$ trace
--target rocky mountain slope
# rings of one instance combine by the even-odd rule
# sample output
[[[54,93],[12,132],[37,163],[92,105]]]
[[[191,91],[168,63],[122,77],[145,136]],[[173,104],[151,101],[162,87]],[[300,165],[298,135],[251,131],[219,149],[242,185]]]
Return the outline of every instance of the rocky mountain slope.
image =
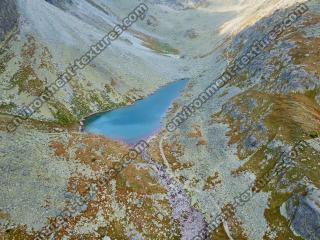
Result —
[[[145,17],[137,21],[92,62],[82,70],[34,114],[13,132],[8,132],[6,128],[13,116],[22,115],[21,110],[43,92],[76,59],[80,57],[134,9],[141,1],[71,0],[5,0],[0,2],[0,149],[0,236],[5,239],[237,239],[320,239],[319,187],[320,115],[320,54],[320,1],[264,0],[207,0],[143,1],[148,7]],[[124,164],[129,147],[106,138],[78,131],[77,126],[80,119],[93,113],[127,105],[151,93],[164,84],[186,77],[189,83],[167,113],[159,133],[148,141],[148,146],[143,153],[135,156],[130,164]],[[222,75],[226,69],[250,50],[254,43],[261,40],[304,2],[307,7],[293,24],[289,26],[214,94],[173,132],[166,131],[166,125]],[[286,170],[281,174],[273,175],[284,155]],[[214,227],[213,223],[222,212],[225,218]],[[273,176],[260,187],[263,180],[269,175]]]

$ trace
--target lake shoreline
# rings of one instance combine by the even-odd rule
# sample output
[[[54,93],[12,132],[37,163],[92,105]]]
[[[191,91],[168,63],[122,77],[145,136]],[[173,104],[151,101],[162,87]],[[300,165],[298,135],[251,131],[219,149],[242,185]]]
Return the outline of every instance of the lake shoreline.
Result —
[[[161,129],[163,119],[167,114],[172,105],[173,101],[180,95],[181,91],[186,85],[189,79],[179,79],[159,87],[149,95],[137,100],[131,104],[110,110],[94,113],[81,119],[79,125],[79,132],[91,132],[96,134],[103,135],[114,140],[120,140],[120,142],[124,142],[128,145],[134,144],[139,139],[143,139],[145,140],[152,136],[156,136]]]

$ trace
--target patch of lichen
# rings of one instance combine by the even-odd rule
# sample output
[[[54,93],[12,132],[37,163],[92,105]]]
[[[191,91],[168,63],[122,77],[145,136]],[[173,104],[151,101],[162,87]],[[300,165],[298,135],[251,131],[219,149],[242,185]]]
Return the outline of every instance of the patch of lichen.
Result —
[[[152,194],[157,193],[162,194],[166,192],[164,188],[159,185],[155,180],[155,179],[151,177],[148,169],[140,169],[134,164],[130,164],[127,168],[123,169],[117,176],[117,186],[118,196],[124,196],[123,194],[126,192],[135,192],[139,196],[143,196]],[[128,203],[126,198],[122,198],[119,200],[124,202],[122,203]]]
[[[93,93],[91,94],[90,95],[91,102],[93,102],[99,106],[99,108],[106,108],[107,106],[107,105],[98,95],[98,94]]]
[[[75,123],[76,121],[77,123],[77,118],[68,110],[66,106],[59,102],[49,101],[48,105],[54,108],[52,109],[51,110],[51,111],[57,122],[59,124],[63,126],[67,126]]]
[[[239,174],[248,170],[252,172],[256,175],[256,179],[261,179],[269,173],[272,169],[276,162],[275,160],[264,161],[265,157],[268,152],[270,152],[266,147],[265,145],[258,149],[251,157],[250,155],[249,161],[246,162],[242,165],[236,170],[232,172],[235,174]]]
[[[46,47],[44,47],[41,54],[40,65],[39,67],[47,70],[51,72],[52,73],[54,73],[54,67],[52,63],[53,59],[53,57],[48,48]]]
[[[259,139],[261,143],[268,141],[269,136],[266,132],[261,130],[259,131],[257,130],[257,126],[265,127],[262,124],[266,115],[269,111],[270,104],[270,96],[261,92],[252,90],[248,90],[242,94],[238,95],[230,100],[229,102],[224,105],[222,111],[213,115],[212,116],[212,121],[229,124],[230,129],[226,134],[229,138],[229,144],[237,144],[237,151],[239,159],[244,159],[257,151],[258,145],[251,148],[245,147],[245,140],[252,135]],[[249,107],[248,103],[249,99],[255,100],[257,107]]]
[[[203,188],[203,190],[208,190],[213,188],[219,184],[221,183],[221,179],[219,178],[219,174],[220,173],[216,172],[210,176],[208,176],[205,182],[205,184]]]
[[[198,124],[193,124],[192,127],[193,127],[193,131],[189,132],[187,135],[188,137],[197,139],[198,142],[195,144],[198,146],[202,145],[206,145],[207,143],[203,136],[202,132],[201,131],[200,125]]]
[[[244,159],[258,151],[257,147],[250,150],[246,149],[244,145],[245,139],[252,134],[258,138],[262,144],[269,142],[275,138],[279,138],[290,144],[295,143],[302,139],[307,139],[314,135],[320,131],[320,106],[315,102],[315,97],[320,89],[315,89],[304,94],[298,93],[294,93],[286,95],[280,94],[272,94],[249,90],[244,93],[233,98],[229,102],[220,113],[214,115],[213,120],[220,122],[226,123],[231,127],[227,134],[230,139],[229,144],[237,144],[238,153],[239,159]],[[256,106],[252,109],[248,108],[247,99],[250,98],[256,100]],[[257,124],[263,124],[267,131],[259,132],[253,127]],[[232,115],[236,110],[238,112],[236,116]],[[245,129],[240,130],[241,126]]]
[[[9,112],[17,106],[13,103],[11,102],[7,104],[4,104],[6,103],[0,104],[0,111],[3,112]]]
[[[306,70],[312,73],[315,73],[320,79],[320,51],[319,47],[320,43],[320,37],[316,37],[312,38],[302,37],[300,38],[296,37],[301,40],[297,40],[295,48],[291,49],[290,53],[289,53],[292,58],[293,62],[297,65],[303,65]]]
[[[220,224],[218,228],[217,228],[212,232],[210,234],[208,238],[210,240],[229,240],[229,238],[224,229],[222,224]]]
[[[289,221],[281,215],[280,210],[281,205],[285,203],[289,198],[292,194],[304,191],[305,187],[301,182],[301,179],[307,176],[309,180],[319,187],[319,174],[317,170],[318,166],[318,159],[319,153],[316,154],[317,157],[314,157],[313,162],[310,158],[310,153],[311,149],[306,149],[299,157],[295,159],[296,166],[287,169],[283,176],[279,177],[274,177],[274,179],[266,185],[265,189],[261,191],[270,192],[272,196],[269,198],[269,202],[268,207],[265,211],[265,216],[268,223],[269,223],[270,231],[267,232],[264,239],[273,239],[268,236],[272,230],[273,234],[277,232],[277,236],[283,236],[283,239],[301,239],[293,234],[289,226]],[[307,157],[308,161],[301,162],[301,159],[306,159]]]
[[[229,85],[240,87],[243,87],[247,85],[249,81],[249,74],[248,70],[244,70],[242,71],[238,74],[236,76],[232,77],[231,78],[228,82]]]
[[[190,168],[195,164],[191,161],[189,161],[181,162],[179,158],[184,155],[185,148],[184,147],[178,140],[177,138],[177,134],[173,134],[173,139],[170,145],[165,139],[164,141],[163,135],[164,131],[160,133],[153,139],[153,141],[148,142],[149,146],[148,148],[150,155],[154,162],[155,162],[163,166],[164,166],[168,163],[171,170],[174,171],[179,171]],[[162,137],[163,139],[162,146],[163,152],[165,156],[165,159],[163,159],[160,149],[159,142]],[[182,181],[183,181],[183,175],[178,178]],[[164,160],[168,160],[165,163]]]
[[[101,237],[105,235],[111,237],[114,239],[128,239],[127,235],[128,235],[127,227],[130,223],[139,232],[143,235],[150,237],[150,239],[175,239],[170,237],[173,227],[168,214],[161,218],[157,215],[162,212],[167,212],[170,208],[169,202],[167,200],[155,199],[151,196],[163,193],[156,190],[158,184],[154,182],[152,186],[148,183],[149,177],[145,178],[143,173],[141,177],[141,185],[138,190],[136,185],[131,182],[136,181],[136,177],[140,177],[140,175],[131,178],[132,172],[125,170],[112,178],[116,180],[116,192],[113,192],[111,185],[110,186],[111,179],[107,181],[102,188],[98,187],[99,191],[97,194],[93,205],[99,207],[103,213],[107,225],[102,230],[101,228],[99,233]],[[74,189],[83,195],[84,194],[78,186],[82,185],[88,185],[88,183],[79,185],[82,181],[78,180],[74,180],[72,186],[76,184],[76,188],[69,188],[69,190]],[[88,217],[88,209],[83,213],[76,219],[79,221],[84,218],[84,216]],[[125,215],[125,217],[123,217],[116,215],[116,208],[121,210]],[[114,200],[111,200],[111,194],[115,194]],[[141,206],[138,206],[136,200],[141,202]],[[93,215],[90,215],[92,220],[97,217]],[[110,203],[112,201],[116,201],[116,205]],[[127,182],[126,179],[132,179]],[[82,190],[86,188],[82,186]],[[96,210],[94,214],[98,214]]]
[[[276,138],[283,140],[285,143],[293,145],[301,140],[310,138],[309,135],[315,132],[319,132],[320,125],[319,120],[320,116],[320,112],[319,108],[313,99],[307,96],[314,96],[314,93],[310,93],[305,95],[301,94],[277,95],[260,95],[260,101],[267,103],[271,107],[269,113],[265,115],[264,122],[267,127],[268,131],[266,135],[266,142],[253,152],[248,152],[244,155],[239,156],[243,158],[249,157],[249,160],[234,172],[237,173],[248,170],[254,172],[258,179],[271,170],[275,163],[275,159],[266,161],[266,157],[267,155],[279,157],[274,151],[267,149],[266,145],[271,141]],[[235,141],[232,143],[238,143],[238,150],[244,149],[241,143],[247,134],[245,133],[239,133],[239,122],[234,121],[229,115],[227,119],[231,127],[230,136]],[[260,116],[266,109],[259,104],[255,111],[253,111],[253,115],[258,115],[261,110]],[[256,118],[255,116],[249,115],[247,121],[252,123]],[[242,104],[238,101],[235,101],[236,105]],[[243,107],[239,107],[240,110]]]
[[[73,88],[76,93],[72,100],[72,105],[71,107],[74,114],[79,118],[86,117],[90,115],[95,111],[96,112],[109,111],[113,109],[118,108],[127,104],[127,102],[116,102],[112,100],[111,100],[110,96],[102,92],[98,91],[90,91],[86,93],[82,90],[82,87],[77,85],[76,83],[72,82],[71,84]],[[114,94],[116,94],[114,90]]]
[[[238,83],[247,82],[248,78],[248,71],[244,71],[240,73],[235,79],[236,82]]]
[[[50,225],[55,233],[55,239],[62,239],[62,237],[68,235],[72,239],[98,239],[93,235],[89,234],[81,235],[75,231],[76,225],[81,225],[86,221],[89,225],[97,219],[97,215],[100,209],[106,213],[110,214],[111,210],[110,205],[110,199],[105,197],[102,200],[101,195],[102,193],[100,189],[94,192],[94,197],[89,199],[85,199],[88,195],[90,186],[95,183],[95,179],[85,177],[83,174],[79,173],[78,174],[70,178],[68,183],[67,190],[69,192],[79,196],[79,195],[83,197],[82,200],[70,199],[66,199],[65,204],[65,212],[63,212],[64,220],[65,223],[64,226],[58,227],[61,221],[56,218],[50,218],[49,221]],[[86,208],[81,210],[77,210],[74,208],[75,204],[78,205],[81,203],[81,205],[85,204]],[[68,213],[72,210],[73,216],[71,217]],[[105,190],[109,187],[106,183]],[[105,222],[108,224],[108,221]]]
[[[272,81],[278,80],[280,81],[279,77],[281,73],[284,69],[286,67],[283,60],[277,56],[277,57],[272,58],[269,64],[273,67],[272,74],[271,72],[270,79]]]
[[[301,93],[293,93],[289,95],[264,93],[250,90],[230,100],[229,105],[225,110],[214,116],[214,120],[223,122],[228,124],[231,130],[228,133],[232,144],[237,144],[239,157],[248,160],[232,173],[237,174],[248,171],[254,173],[256,177],[256,182],[261,179],[265,179],[265,176],[269,176],[274,169],[281,156],[281,148],[271,149],[267,147],[272,140],[277,139],[288,145],[294,146],[302,140],[317,136],[320,129],[320,109],[315,99],[319,92],[319,88]],[[302,178],[306,177],[316,186],[320,186],[319,180],[320,176],[318,171],[319,163],[318,159],[319,153],[312,148],[303,146],[303,149],[294,160],[295,165],[288,168],[282,176],[274,176],[260,191],[272,193],[269,202],[268,207],[265,211],[265,217],[271,229],[265,234],[264,239],[274,239],[270,236],[275,233],[279,239],[301,239],[294,236],[289,226],[289,222],[280,214],[280,206],[294,193],[303,191],[305,186],[300,182]],[[264,140],[261,145],[253,151],[243,151],[244,147],[243,142],[248,135],[257,131],[249,127],[240,132],[240,124],[246,122],[248,126],[252,125],[260,120],[266,127],[267,131],[264,136],[257,139]],[[256,100],[256,107],[249,110],[246,99],[249,97]],[[231,114],[234,109],[243,114]]]
[[[140,36],[140,39],[141,37],[143,41],[143,45],[150,49],[151,49],[156,52],[162,54],[173,54],[177,55],[179,54],[179,50],[172,47],[167,43],[161,42],[158,40],[157,39],[145,36]]]
[[[160,218],[159,216],[163,210],[168,208],[168,203],[166,204],[162,203],[161,206],[164,209],[159,209],[155,204],[157,201],[150,198],[144,198],[142,207],[138,207],[135,205],[129,205],[130,209],[133,213],[128,216],[130,222],[134,223],[134,224],[139,232],[143,233],[151,239],[173,239],[170,237],[171,233],[177,233],[172,235],[178,236],[179,232],[177,226],[170,218],[169,214]]]
[[[112,87],[112,84],[105,84],[105,88],[108,94],[115,94],[115,90],[113,85]]]
[[[33,58],[35,54],[36,48],[35,38],[31,35],[28,35],[26,41],[22,47],[21,56],[22,56],[26,59],[28,59]]]
[[[0,46],[0,56],[1,56],[5,53],[6,53],[7,50],[8,49],[2,46],[1,48]]]
[[[221,209],[225,216],[229,216],[226,220],[228,227],[229,232],[231,236],[233,239],[242,240],[248,240],[247,235],[246,235],[242,226],[242,222],[235,216],[235,211],[234,207],[230,204],[228,204]],[[211,240],[217,240],[224,239],[228,240],[231,238],[229,238],[223,225],[223,223],[221,223],[218,228],[217,228],[210,233],[209,238]]]
[[[5,64],[0,62],[0,76],[6,69],[6,68]]]
[[[273,96],[273,105],[272,112],[267,118],[265,122],[268,127],[273,134],[276,134],[282,138],[289,143],[296,142],[300,139],[304,139],[312,132],[320,132],[320,108],[318,104],[316,104],[315,100],[310,98],[308,95],[300,94],[290,94],[288,95],[279,95]]]
[[[118,172],[112,176],[106,171],[114,165],[118,165],[122,155],[127,152],[126,148],[118,143],[106,139],[102,137],[89,134],[73,134],[74,136],[65,141],[52,141],[49,146],[53,148],[55,155],[69,159],[75,159],[86,165],[91,167],[92,171],[93,177],[89,179],[80,174],[70,178],[68,191],[75,191],[82,196],[87,195],[89,184],[96,184],[97,188],[95,198],[88,203],[88,209],[80,213],[75,219],[68,221],[68,231],[73,228],[85,218],[90,222],[94,220],[98,211],[102,211],[106,223],[105,227],[99,229],[99,237],[108,236],[114,239],[130,239],[127,232],[129,223],[144,236],[146,236],[151,239],[180,239],[178,223],[171,220],[171,209],[169,201],[166,198],[166,191],[151,174],[150,168],[141,168],[140,165],[132,164]],[[100,175],[105,172],[107,174],[106,178],[110,177],[113,179],[106,179],[103,184],[99,184],[94,174]],[[135,163],[143,162],[140,156],[135,159]],[[115,212],[120,210],[125,216],[120,216]],[[115,189],[114,191],[111,183],[115,181]],[[111,201],[115,201],[113,205]]]
[[[165,189],[159,185],[156,181],[156,179],[150,176],[149,169],[140,169],[136,166],[134,164],[130,164],[128,167],[123,170],[119,176],[119,180],[125,181],[125,184],[121,187],[124,187],[131,192],[135,192],[138,194],[143,194],[145,195],[155,193],[166,193]]]
[[[11,79],[11,83],[15,86],[18,86],[19,93],[26,90],[26,82],[31,75],[33,74],[33,70],[31,66],[29,65],[22,67],[13,75]]]
[[[296,31],[286,37],[291,41],[295,42],[295,47],[290,50],[289,54],[292,58],[293,62],[298,65],[302,65],[308,71],[314,73],[320,78],[320,51],[319,47],[320,43],[320,37],[308,37],[302,32]],[[305,28],[313,26],[319,23],[320,19],[320,14],[308,13],[308,16],[301,25]]]
[[[276,239],[301,239],[294,236],[289,226],[289,222],[281,215],[280,210],[281,205],[288,200],[292,193],[302,191],[303,187],[297,183],[306,175],[305,166],[300,165],[298,159],[294,159],[297,165],[286,170],[285,174],[282,176],[274,176],[270,182],[268,182],[264,188],[260,188],[259,191],[270,192],[271,196],[269,199],[268,208],[266,209],[264,214],[269,225],[270,229],[266,233],[263,239],[268,240],[275,239],[270,236],[275,234],[279,237]],[[256,182],[261,179],[265,179],[265,176],[269,176],[272,170],[274,169],[277,162],[281,155],[279,149],[276,151],[269,150],[264,146],[245,163],[242,167],[237,170],[242,171],[251,171],[255,173],[256,177]],[[274,157],[264,163],[265,155],[268,151],[274,153]],[[303,152],[302,156],[304,157],[309,154],[307,152]],[[313,170],[312,175],[317,172]],[[286,190],[291,189],[290,192]],[[292,186],[296,186],[293,189]]]
[[[42,81],[40,79],[36,78],[37,79],[32,79],[27,82],[27,86],[28,92],[36,96],[40,96],[44,89],[44,85]]]
[[[108,235],[111,239],[120,240],[128,240],[130,239],[126,236],[125,229],[125,225],[119,220],[113,220],[108,226],[107,233],[107,237]]]
[[[182,170],[188,168],[190,168],[195,164],[191,162],[193,161],[185,162],[181,162],[177,159],[179,159],[179,157],[183,156],[185,149],[184,151],[184,147],[181,143],[180,144],[176,138],[175,140],[173,140],[171,144],[167,143],[163,143],[163,150],[165,154],[167,160],[170,166],[173,171],[177,171]]]
[[[67,239],[74,240],[84,239],[87,240],[95,240],[97,239],[97,237],[95,233],[90,233],[92,234],[78,234],[73,236]],[[99,239],[100,239],[102,238],[98,238]]]
[[[117,196],[119,203],[128,208],[130,212],[128,218],[135,226],[139,232],[143,233],[151,239],[173,239],[179,236],[179,227],[178,223],[170,219],[171,213],[171,208],[169,203],[165,196],[167,192],[159,183],[155,178],[150,175],[150,169],[138,167],[134,164],[131,164],[121,172],[117,177]],[[129,196],[135,196],[134,199],[138,199],[140,203],[135,202]],[[164,196],[160,199],[156,199],[151,196]]]
[[[1,239],[6,240],[31,240],[35,239],[35,238],[34,234],[30,233],[27,232],[26,227],[16,227],[18,228],[8,229],[4,231],[0,231],[0,235]]]
[[[58,141],[51,141],[49,146],[54,150],[55,155],[59,157],[63,157],[67,160],[74,158],[76,160],[89,167],[94,171],[98,171],[105,168],[109,168],[113,167],[114,162],[107,157],[112,156],[116,159],[121,159],[125,152],[126,153],[127,149],[119,143],[108,139],[102,136],[90,134],[71,134],[71,137],[66,142]],[[78,147],[83,146],[85,147]]]
[[[319,162],[319,157],[320,153],[310,146],[308,146],[303,149],[303,153],[298,155],[295,159],[296,166],[290,170],[287,174],[288,176],[289,174],[289,179],[301,180],[303,177],[307,177],[313,184],[319,188],[320,188],[320,171],[318,171],[320,163]]]
[[[99,109],[99,111],[109,111],[113,109],[115,109],[125,105],[127,103],[123,102],[119,103],[112,101],[108,95],[103,95],[105,96],[101,97],[100,93],[96,93],[92,92],[90,95],[91,102],[95,103],[95,105],[97,105]]]
[[[89,106],[86,101],[86,99],[82,96],[77,94],[77,95],[74,96],[72,100],[72,109],[73,111],[78,117],[83,116],[87,116],[92,112]]]
[[[39,79],[38,79],[33,70],[30,64],[25,66],[23,66],[12,76],[11,80],[11,84],[12,82],[13,86],[18,86],[18,89],[19,93],[24,92],[29,93],[33,95],[38,96],[44,91],[44,86],[43,82]]]

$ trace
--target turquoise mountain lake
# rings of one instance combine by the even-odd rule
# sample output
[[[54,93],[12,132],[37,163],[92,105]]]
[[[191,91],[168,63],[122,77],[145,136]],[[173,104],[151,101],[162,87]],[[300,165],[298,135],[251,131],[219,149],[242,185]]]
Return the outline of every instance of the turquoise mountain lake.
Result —
[[[106,137],[122,141],[129,144],[134,144],[143,139],[145,139],[157,132],[160,127],[161,120],[172,103],[175,98],[180,94],[180,90],[186,85],[187,80],[179,80],[162,87],[155,92],[153,94],[135,102],[134,104],[103,113],[96,114],[86,119],[84,123],[84,131],[98,134],[106,136]]]

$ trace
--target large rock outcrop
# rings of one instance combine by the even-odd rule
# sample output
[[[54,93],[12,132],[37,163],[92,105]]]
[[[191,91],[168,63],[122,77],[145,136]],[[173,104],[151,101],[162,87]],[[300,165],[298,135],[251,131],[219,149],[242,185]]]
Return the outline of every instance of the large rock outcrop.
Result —
[[[294,195],[287,201],[286,206],[287,213],[289,220],[290,218],[291,226],[294,231],[305,239],[311,240],[315,240],[320,239],[320,189],[313,189],[308,192],[305,196],[301,194]]]

